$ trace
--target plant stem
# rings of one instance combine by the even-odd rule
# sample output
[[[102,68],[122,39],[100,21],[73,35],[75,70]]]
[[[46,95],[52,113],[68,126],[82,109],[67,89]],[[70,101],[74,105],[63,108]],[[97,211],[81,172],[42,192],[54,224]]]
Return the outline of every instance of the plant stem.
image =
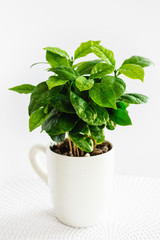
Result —
[[[94,139],[92,139],[94,143],[94,147],[93,152],[94,153],[96,147],[96,143]]]
[[[85,151],[81,150],[81,156],[84,156],[84,152]]]
[[[76,155],[76,147],[74,143],[73,143],[74,155],[75,157]]]
[[[69,147],[71,153],[73,156],[72,147],[71,140],[69,136],[69,133],[68,135]]]
[[[117,71],[115,68],[114,72],[114,76],[116,79],[117,75],[116,77]]]
[[[59,142],[57,142],[57,146],[59,149],[60,145]]]
[[[77,147],[77,155],[79,158],[79,149]]]
[[[118,72],[117,77],[122,73]]]

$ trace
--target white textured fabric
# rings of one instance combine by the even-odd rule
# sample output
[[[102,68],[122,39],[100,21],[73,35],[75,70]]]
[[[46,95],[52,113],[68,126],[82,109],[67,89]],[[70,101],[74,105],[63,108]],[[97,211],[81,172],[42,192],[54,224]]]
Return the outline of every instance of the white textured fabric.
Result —
[[[72,228],[64,225],[57,220],[52,209],[48,188],[38,179],[15,180],[0,187],[0,240],[146,240],[160,240],[160,179],[145,178],[125,176],[116,176],[115,179],[113,202],[108,215],[106,219],[103,223],[93,227],[87,228]]]

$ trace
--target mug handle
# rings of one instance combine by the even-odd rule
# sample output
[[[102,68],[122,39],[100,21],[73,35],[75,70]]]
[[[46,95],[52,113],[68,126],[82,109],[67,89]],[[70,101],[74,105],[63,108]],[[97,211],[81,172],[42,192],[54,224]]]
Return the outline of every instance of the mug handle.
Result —
[[[44,169],[44,168],[41,167],[39,163],[39,159],[37,158],[37,154],[38,152],[42,152],[46,154],[46,147],[41,145],[36,145],[32,147],[29,153],[29,155],[30,161],[32,166],[35,171],[43,181],[47,184],[48,184],[48,178],[46,173]]]

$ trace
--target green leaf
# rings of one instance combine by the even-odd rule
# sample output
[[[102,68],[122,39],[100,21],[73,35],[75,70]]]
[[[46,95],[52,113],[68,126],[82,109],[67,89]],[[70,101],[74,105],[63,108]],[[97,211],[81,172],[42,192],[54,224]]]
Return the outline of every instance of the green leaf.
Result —
[[[29,67],[31,68],[36,65],[43,64],[48,64],[48,62],[38,62],[33,64]]]
[[[69,133],[69,135],[71,139],[75,144],[78,148],[86,152],[92,152],[94,147],[94,144],[92,139],[84,135],[77,133]]]
[[[89,94],[92,100],[99,105],[103,107],[113,108],[116,109],[116,100],[114,92],[112,86],[99,83],[95,83],[93,87],[89,90]]]
[[[74,128],[72,129],[70,133],[80,133],[85,135],[90,136],[91,134],[88,124],[80,119],[79,119],[76,124]]]
[[[70,66],[70,62],[67,58],[63,57],[60,57],[62,56],[56,54],[49,51],[47,51],[46,54],[46,58],[47,62],[51,65],[50,66],[54,68],[55,67],[61,66],[65,66],[69,67]]]
[[[125,92],[126,86],[125,82],[121,79],[117,77],[111,76],[107,76],[103,78],[101,82],[102,88],[105,88],[107,86],[111,86],[114,92],[116,100],[118,98]]]
[[[65,133],[61,133],[63,134],[55,135],[50,135],[50,138],[55,142],[59,142],[59,143],[63,141],[65,138]]]
[[[60,79],[56,76],[50,76],[48,80],[46,82],[48,86],[49,91],[50,90],[55,87],[58,86],[66,84],[65,83],[69,81],[70,80],[62,80]]]
[[[119,72],[132,79],[140,79],[143,83],[144,77],[144,71],[142,67],[134,64],[126,64],[122,65],[119,69],[118,68]]]
[[[103,77],[107,74],[109,74],[113,72],[114,70],[114,66],[109,64],[103,63],[97,63],[92,69],[91,73],[90,78],[101,78]]]
[[[115,60],[114,55],[112,51],[107,49],[100,45],[95,45],[97,46],[92,46],[91,49],[94,54],[95,54],[104,61],[108,64],[115,66]]]
[[[16,92],[17,92],[21,94],[23,93],[24,94],[32,93],[33,89],[34,91],[35,86],[28,84],[24,84],[11,88],[8,89]]]
[[[61,94],[59,94],[51,100],[50,104],[57,110],[61,112],[68,113],[75,113],[75,111],[70,101],[70,99],[68,95],[66,95],[59,93]]]
[[[104,142],[105,138],[104,131],[104,125],[100,126],[91,126],[90,124],[89,128],[90,128],[91,135],[90,135],[92,139],[94,139],[96,143],[96,144],[100,144]]]
[[[45,47],[47,48],[43,48],[43,49],[58,55],[62,57],[70,58],[69,57],[69,56],[67,52],[63,50],[59,49],[61,48],[53,47]]]
[[[115,123],[109,119],[107,122],[107,125],[106,126],[108,130],[114,130],[116,126],[116,123]]]
[[[77,115],[84,121],[91,125],[100,125],[105,124],[108,119],[108,113],[106,109],[102,107],[101,107],[94,103],[89,103],[84,100],[77,95],[73,92],[71,90],[70,95],[70,99],[73,106],[75,110]]]
[[[119,125],[125,126],[128,125],[132,125],[131,119],[130,118],[128,114],[128,111],[126,110],[120,109],[122,108],[118,108],[115,110],[116,109],[111,109],[109,113],[110,119],[115,123]]]
[[[62,86],[58,86],[50,90],[48,90],[48,86],[47,86],[46,82],[42,82],[36,86],[33,91],[30,98],[29,111],[29,115],[30,115],[36,110],[42,106],[43,106],[49,103],[54,97],[58,95],[62,88]]]
[[[152,61],[147,58],[145,58],[141,56],[134,56],[130,57],[131,58],[125,60],[122,65],[129,64],[133,64],[141,66],[142,68],[147,67],[154,64]]]
[[[79,67],[81,65],[87,62],[85,61],[81,62],[80,62],[71,66],[73,67],[71,68],[75,69]]]
[[[92,79],[88,79],[82,76],[81,76],[77,78],[75,82],[76,87],[81,91],[89,90],[89,89],[93,87],[94,83],[94,80]]]
[[[70,88],[69,90],[70,87],[66,84],[65,84],[62,89],[61,92],[61,94],[63,94],[67,96],[70,96]]]
[[[62,133],[65,133],[72,130],[76,123],[77,119],[76,115],[63,113],[58,112],[54,110],[53,110],[51,114],[47,119],[42,125],[42,130],[44,130],[50,135],[58,135]]]
[[[117,102],[116,104],[118,108],[120,108],[124,110],[126,110],[126,108],[130,105],[128,103],[122,102]],[[118,100],[119,100],[119,99],[118,98]]]
[[[59,79],[66,80],[71,80],[71,81],[76,79],[79,75],[75,70],[69,67],[61,66],[58,67],[49,69],[49,71],[51,71],[55,73],[59,76]]]
[[[102,61],[103,60],[95,60],[91,61],[88,61],[77,64],[78,66],[77,67],[77,71],[78,71],[80,75],[89,74],[90,74],[93,67],[98,63]]]
[[[91,46],[97,45],[101,42],[99,41],[93,41],[89,40],[91,41],[81,43],[81,44],[76,50],[74,55],[74,59],[79,59],[77,58],[83,57],[89,54],[90,53],[92,53]]]
[[[139,104],[146,103],[148,101],[148,97],[144,95],[135,93],[127,93],[123,95],[117,100],[124,102],[124,103],[133,104]]]
[[[89,97],[89,91],[81,91],[76,87],[75,82],[74,80],[72,83],[72,88],[73,92],[79,96],[80,97],[87,101],[88,101]]]
[[[44,113],[45,108],[43,107],[40,108],[36,110],[36,111],[32,113],[29,119],[29,128],[30,132],[37,128],[41,125],[42,125],[45,120],[49,117],[50,113]]]

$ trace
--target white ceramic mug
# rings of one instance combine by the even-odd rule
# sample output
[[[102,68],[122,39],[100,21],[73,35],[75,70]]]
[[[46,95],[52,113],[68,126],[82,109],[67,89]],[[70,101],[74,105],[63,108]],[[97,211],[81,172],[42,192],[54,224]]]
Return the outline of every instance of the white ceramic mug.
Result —
[[[49,186],[56,216],[63,223],[70,226],[75,227],[86,227],[94,225],[100,222],[108,202],[111,193],[113,176],[114,172],[114,149],[112,145],[112,149],[104,154],[88,157],[74,157],[66,156],[55,153],[51,151],[50,146],[46,147],[40,145],[36,145],[31,149],[30,153],[30,157],[31,163],[34,169],[37,173]],[[37,154],[40,151],[46,153],[47,157],[47,162],[48,176],[45,172],[40,166]]]

